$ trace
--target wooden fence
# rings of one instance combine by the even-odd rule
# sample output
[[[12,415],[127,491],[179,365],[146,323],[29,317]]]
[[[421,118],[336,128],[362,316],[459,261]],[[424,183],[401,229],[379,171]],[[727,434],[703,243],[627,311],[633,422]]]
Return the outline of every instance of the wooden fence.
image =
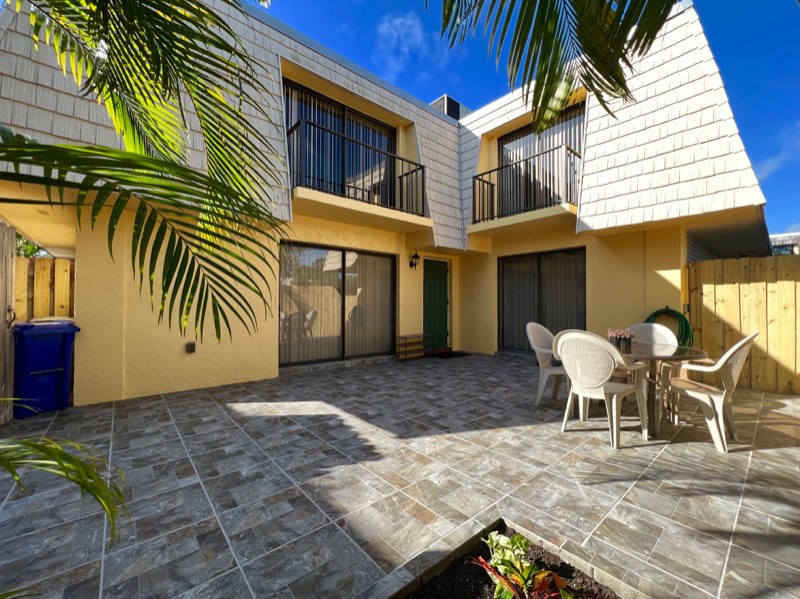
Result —
[[[710,357],[718,357],[744,336],[754,332],[759,333],[739,382],[740,386],[788,393],[800,393],[800,256],[789,255],[760,258],[747,258],[706,261],[690,264],[688,270],[690,317],[695,339],[694,345],[707,351]]]
[[[74,316],[74,261],[66,259],[39,258],[33,259],[17,257],[15,265],[14,300],[17,321],[25,322],[37,317],[60,316],[70,317]]]

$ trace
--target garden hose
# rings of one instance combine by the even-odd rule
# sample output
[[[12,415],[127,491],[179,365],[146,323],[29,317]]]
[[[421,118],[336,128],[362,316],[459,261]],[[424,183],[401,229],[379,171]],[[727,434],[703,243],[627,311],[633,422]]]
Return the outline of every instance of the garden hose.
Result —
[[[648,316],[645,322],[651,323],[655,323],[657,319],[662,316],[669,316],[675,318],[678,322],[678,341],[680,346],[685,347],[692,347],[694,339],[691,325],[687,318],[680,312],[667,307],[655,311]]]

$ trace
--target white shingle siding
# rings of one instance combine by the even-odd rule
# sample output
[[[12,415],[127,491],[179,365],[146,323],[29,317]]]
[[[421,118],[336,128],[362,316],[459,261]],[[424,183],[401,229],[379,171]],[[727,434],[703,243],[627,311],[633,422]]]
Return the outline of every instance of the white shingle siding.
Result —
[[[649,53],[635,64],[629,84],[636,103],[613,102],[611,106],[616,118],[607,115],[594,97],[589,98],[587,132],[578,223],[578,231],[642,223],[765,203],[742,142],[716,65],[694,7],[687,7],[670,19]]]
[[[738,132],[718,70],[693,6],[680,4],[648,54],[635,64],[629,84],[636,102],[611,102],[616,118],[607,115],[593,96],[588,99],[582,182],[577,230],[601,229],[765,203]],[[280,182],[270,190],[271,207],[278,218],[291,219],[280,66],[281,57],[414,123],[420,159],[426,170],[427,200],[437,246],[466,249],[466,230],[471,221],[473,176],[477,174],[481,136],[528,113],[519,89],[470,114],[459,123],[291,29],[254,7],[246,6],[250,16],[233,15],[230,9],[211,0],[246,43],[249,52],[269,69],[268,87],[273,95],[265,99],[271,122],[252,115],[279,155],[271,162]],[[56,66],[52,49],[41,43],[39,54],[32,48],[27,17],[6,9],[0,12],[0,121],[43,142],[87,143],[121,147],[104,107],[89,98],[79,98],[74,81]],[[197,118],[189,109],[190,165],[201,169],[205,162]]]
[[[259,124],[280,157],[273,160],[273,166],[283,182],[271,190],[272,207],[279,218],[290,219],[287,166],[285,162],[286,146],[279,58],[284,58],[330,81],[415,123],[421,161],[426,168],[427,200],[434,227],[434,238],[437,245],[452,248],[462,248],[461,203],[458,181],[458,124],[407,94],[395,89],[340,57],[320,52],[320,47],[299,34],[287,35],[288,29],[258,9],[252,7],[252,15],[243,19],[212,0],[211,4],[227,15],[234,30],[246,42],[248,51],[267,66],[273,79],[267,84],[274,97],[264,99],[269,106],[271,123],[261,118]],[[5,8],[0,16],[0,122],[43,142],[96,143],[113,147],[122,147],[104,108],[92,99],[79,97],[72,76],[65,77],[56,65],[51,48],[40,43],[40,52],[36,52],[30,39],[27,17]],[[189,109],[190,153],[189,162],[193,167],[202,168],[205,164],[198,121]]]

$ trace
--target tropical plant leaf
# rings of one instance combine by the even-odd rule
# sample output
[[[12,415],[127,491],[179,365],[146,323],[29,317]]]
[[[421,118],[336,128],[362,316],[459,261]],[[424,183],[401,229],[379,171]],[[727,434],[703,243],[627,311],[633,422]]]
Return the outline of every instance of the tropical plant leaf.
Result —
[[[167,161],[109,148],[29,143],[18,139],[15,143],[0,143],[0,160],[16,165],[14,170],[0,170],[0,181],[44,186],[52,203],[75,207],[80,224],[84,222],[87,210],[93,228],[103,212],[108,214],[108,242],[110,252],[123,215],[130,212],[133,225],[130,259],[141,288],[147,280],[152,305],[157,307],[159,318],[177,326],[183,335],[193,322],[196,337],[203,339],[206,313],[211,309],[216,337],[220,339],[223,329],[231,336],[230,316],[241,322],[248,331],[256,330],[260,318],[252,304],[257,301],[268,312],[269,275],[274,274],[275,248],[281,225],[266,209],[223,182],[211,178],[202,172]],[[55,196],[50,192],[53,188],[74,193]],[[213,214],[213,220],[197,218],[200,213]]]
[[[546,129],[564,108],[571,92],[578,83],[595,94],[601,105],[610,113],[609,98],[631,99],[626,70],[634,58],[648,51],[674,5],[674,0],[490,0],[442,0],[442,34],[452,47],[464,41],[468,34],[474,34],[482,21],[484,35],[488,38],[489,52],[494,54],[496,61],[506,58],[509,83],[511,87],[522,86],[526,102],[530,102],[533,112],[533,124],[538,132]]]
[[[45,438],[39,441],[26,439],[0,438],[0,468],[7,471],[20,489],[24,490],[20,471],[24,469],[33,469],[51,473],[66,479],[80,488],[82,492],[88,494],[98,502],[108,517],[111,544],[117,539],[117,523],[121,514],[127,515],[127,509],[124,504],[124,494],[117,481],[123,480],[122,473],[118,470],[109,471],[109,467],[104,457],[79,444],[66,441],[58,441]]]

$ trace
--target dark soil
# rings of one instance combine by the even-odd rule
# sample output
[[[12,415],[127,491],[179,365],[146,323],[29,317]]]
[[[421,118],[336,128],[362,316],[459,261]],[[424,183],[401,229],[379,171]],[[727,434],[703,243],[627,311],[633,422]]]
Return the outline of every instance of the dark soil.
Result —
[[[476,549],[457,559],[443,572],[409,595],[407,599],[493,599],[495,586],[488,574],[482,568],[465,563],[467,558],[481,556],[488,561],[490,557],[488,546],[480,540]],[[581,571],[561,561],[561,559],[534,543],[528,554],[527,559],[539,567],[553,571],[566,581],[569,590],[576,599],[618,599],[617,595],[610,589],[598,583]],[[501,524],[497,531],[512,537],[517,532]]]

